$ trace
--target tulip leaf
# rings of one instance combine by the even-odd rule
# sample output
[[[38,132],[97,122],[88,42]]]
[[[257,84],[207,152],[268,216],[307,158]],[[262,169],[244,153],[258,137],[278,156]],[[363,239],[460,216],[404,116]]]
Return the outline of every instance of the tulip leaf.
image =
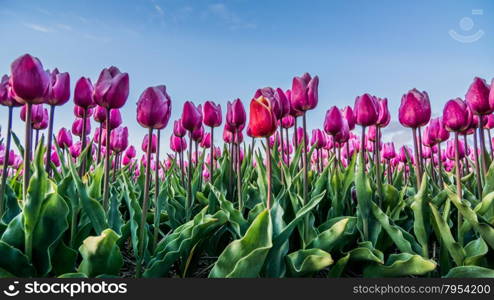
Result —
[[[419,255],[414,255],[407,253],[402,253],[400,254],[392,254],[385,265],[381,264],[373,264],[364,268],[364,277],[396,277],[416,275],[423,275],[436,269],[436,264],[434,261],[424,258]]]
[[[242,278],[247,277],[251,278],[258,277],[269,251],[272,246],[272,226],[270,212],[266,209],[258,215],[248,229],[245,235],[240,239],[234,241],[228,245],[219,257],[209,275],[212,278]]]
[[[295,277],[302,277],[307,276],[324,269],[332,264],[333,260],[330,254],[325,251],[315,248],[310,249],[303,249],[292,253],[287,256],[287,264],[289,268],[291,275]]]
[[[34,276],[36,271],[33,267],[29,262],[27,257],[18,249],[11,246],[3,241],[0,241],[0,268],[15,276],[22,277],[29,277]],[[4,277],[1,275],[0,273],[0,277]]]
[[[89,277],[95,277],[102,274],[118,275],[120,269],[123,264],[123,259],[117,244],[119,237],[113,230],[108,228],[102,231],[102,233],[98,236],[91,236],[85,239],[83,243],[79,248],[82,257],[82,261],[78,268],[78,272],[86,274]]]
[[[478,266],[461,266],[453,268],[443,277],[448,278],[494,278],[494,269],[487,268]]]

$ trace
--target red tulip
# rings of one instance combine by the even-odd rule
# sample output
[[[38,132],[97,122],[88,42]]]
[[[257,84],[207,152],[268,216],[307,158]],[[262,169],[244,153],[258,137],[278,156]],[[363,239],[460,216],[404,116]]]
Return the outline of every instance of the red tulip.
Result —
[[[276,131],[277,127],[276,117],[272,109],[270,101],[261,95],[260,98],[252,99],[250,105],[250,110],[249,127],[251,131],[252,136],[259,138],[260,137],[269,137]]]

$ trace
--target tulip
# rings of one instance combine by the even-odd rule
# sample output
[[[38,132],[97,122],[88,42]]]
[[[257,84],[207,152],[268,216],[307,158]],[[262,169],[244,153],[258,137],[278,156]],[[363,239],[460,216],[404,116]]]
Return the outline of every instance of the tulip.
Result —
[[[374,156],[377,176],[376,177],[376,184],[378,189],[378,193],[382,201],[384,196],[382,191],[381,172],[380,149],[379,145],[381,145],[381,128],[385,128],[390,122],[390,115],[386,98],[382,99],[377,98],[378,116],[375,126],[370,127],[371,129],[375,128],[375,154]]]
[[[109,119],[109,123],[107,118],[104,123],[102,123],[103,128],[105,128],[105,129],[109,126],[110,130],[109,128],[110,131],[118,127],[122,124],[122,119],[120,111],[117,109],[112,109],[110,110]]]
[[[58,146],[62,149],[66,149],[71,147],[72,145],[72,137],[70,131],[69,131],[65,128],[61,128],[58,133],[56,141]]]
[[[213,101],[205,101],[203,108],[203,121],[205,125],[211,128],[210,135],[207,136],[207,144],[209,141],[210,145],[203,148],[211,148],[211,155],[213,158],[210,163],[210,170],[209,174],[211,174],[211,178],[213,178],[214,172],[214,157],[213,153],[214,149],[214,128],[220,126],[222,122],[222,112],[220,104],[216,105]],[[210,146],[213,145],[213,147]]]
[[[391,142],[389,143],[384,143],[383,146],[383,154],[382,154],[384,159],[389,160],[394,159],[392,158],[396,157],[396,153],[394,145],[395,144]]]
[[[48,135],[47,156],[46,170],[49,174],[51,171],[51,158],[53,129],[53,125],[55,110],[55,106],[60,106],[64,104],[69,100],[70,96],[70,75],[67,73],[59,73],[58,69],[55,68],[50,75],[50,91],[47,96],[46,102],[50,105],[50,113],[48,129]]]
[[[182,152],[186,150],[187,146],[185,139],[174,135],[172,135],[170,141],[170,147],[174,152],[178,153]]]
[[[128,147],[125,153],[125,155],[126,157],[131,158],[131,159],[136,157],[136,151],[134,146],[132,145],[129,147]]]
[[[79,118],[78,118],[73,122],[72,127],[72,134],[81,138],[81,143],[86,136],[86,135],[90,134],[91,130],[91,128],[90,123],[88,119],[86,119],[86,123],[87,125],[85,129],[85,132],[83,132],[84,120]]]
[[[44,70],[40,61],[36,58],[28,54],[25,54],[14,61],[11,66],[11,73],[10,84],[12,88],[12,94],[17,102],[27,105],[24,156],[23,192],[23,198],[26,202],[30,173],[31,147],[31,108],[33,104],[37,104],[44,103],[50,91],[50,79],[48,73]],[[26,237],[25,252],[30,262],[32,251],[32,237]]]
[[[226,121],[228,125],[229,126],[235,129],[240,129],[240,130],[245,126],[246,118],[246,113],[243,105],[240,99],[237,99],[232,102],[228,102],[227,105],[227,114]]]
[[[147,152],[147,149],[150,148],[151,153],[156,153],[157,147],[157,136],[154,134],[152,134],[152,139],[151,146],[149,146],[149,134],[146,134],[143,139],[141,146],[141,148],[143,152]]]
[[[376,122],[376,126],[380,128],[384,128],[385,127],[389,124],[390,120],[390,113],[388,107],[388,101],[385,97],[384,99],[378,99],[377,103],[378,105],[378,112],[379,110],[378,117]]]
[[[192,102],[188,101],[184,103],[181,121],[182,125],[187,131],[191,132],[200,127],[202,121],[201,117],[201,113],[198,109]]]
[[[324,130],[325,130],[327,134],[334,136],[340,131],[343,125],[343,116],[340,110],[335,106],[332,106],[326,113],[326,114],[324,122]]]
[[[203,138],[200,144],[201,147],[204,148],[211,148],[212,142],[211,137],[211,133],[206,133]],[[212,151],[214,151],[213,149]]]
[[[127,148],[128,144],[128,128],[126,127],[119,127],[111,132],[111,138],[110,136],[111,144],[111,150],[118,154],[122,152]]]
[[[110,149],[110,134],[112,127],[110,124],[110,109],[119,109],[126,103],[129,92],[129,77],[127,73],[121,73],[117,67],[112,66],[112,67],[103,69],[100,74],[94,88],[93,97],[95,103],[106,109],[106,127],[109,131],[106,136],[106,141],[105,145],[106,149]],[[105,209],[108,207],[109,191],[110,161],[111,151],[106,151],[105,168],[105,174],[103,190],[103,206]]]
[[[75,159],[76,159],[80,156],[81,152],[82,142],[80,141],[78,141],[69,148],[69,152],[71,156]]]
[[[322,148],[326,145],[327,141],[326,140],[326,136],[322,130],[318,129],[313,129],[312,132],[311,145],[315,148],[316,152],[314,153],[317,159],[316,162],[316,166],[318,167],[318,171],[322,173],[322,156],[321,152],[322,152],[321,148]]]
[[[10,80],[9,76],[4,75],[0,82],[0,105],[8,107],[7,136],[5,154],[10,153],[11,143],[12,124],[13,108],[23,105],[16,101],[12,95],[12,89],[9,82]],[[8,160],[5,156],[3,163],[2,174],[2,179],[0,189],[0,216],[2,216],[4,212],[4,193],[6,184],[6,180],[8,175]]]
[[[355,116],[353,110],[350,106],[346,106],[343,110],[342,113],[348,123],[349,129],[351,131],[355,129],[356,119],[355,121]]]
[[[314,109],[317,105],[318,101],[318,89],[319,79],[316,75],[313,79],[307,72],[301,77],[294,77],[292,82],[291,97],[291,103],[294,108],[299,111],[305,112],[305,111]]]
[[[145,128],[160,129],[165,128],[168,122],[171,110],[171,102],[164,86],[159,87],[148,87],[141,95],[137,103],[137,120],[140,125]]]

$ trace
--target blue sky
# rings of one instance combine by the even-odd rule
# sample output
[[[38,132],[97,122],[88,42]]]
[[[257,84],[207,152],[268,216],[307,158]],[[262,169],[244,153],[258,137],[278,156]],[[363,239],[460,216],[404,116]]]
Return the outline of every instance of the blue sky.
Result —
[[[40,58],[46,68],[57,68],[71,73],[72,87],[79,76],[89,76],[95,81],[101,69],[113,65],[130,74],[131,90],[127,104],[122,112],[125,124],[131,131],[131,142],[139,144],[145,132],[135,121],[136,102],[141,92],[148,86],[163,84],[167,86],[173,102],[172,120],[178,118],[185,100],[200,102],[212,100],[223,104],[238,97],[247,104],[257,88],[268,86],[290,88],[292,77],[306,71],[320,76],[319,107],[310,113],[309,124],[311,128],[322,126],[325,111],[331,106],[353,105],[355,97],[366,92],[388,98],[393,120],[385,136],[385,140],[393,140],[399,144],[410,142],[408,131],[403,131],[397,122],[397,111],[402,94],[413,88],[429,91],[434,113],[440,115],[444,102],[455,97],[463,97],[474,76],[479,76],[491,80],[494,75],[494,0],[452,1],[448,0],[426,1],[359,0],[281,1],[270,0],[264,1],[235,0],[223,1],[193,0],[91,1],[0,1],[0,74],[10,73],[10,62],[26,52]],[[55,127],[71,127],[73,106],[69,104],[57,110]],[[463,38],[452,38],[450,30],[467,37],[476,37],[479,31],[484,34],[476,42],[462,43]],[[22,137],[22,123],[14,121],[14,130]],[[0,109],[0,119],[6,126],[6,109]],[[171,131],[170,125],[165,131],[165,144]]]

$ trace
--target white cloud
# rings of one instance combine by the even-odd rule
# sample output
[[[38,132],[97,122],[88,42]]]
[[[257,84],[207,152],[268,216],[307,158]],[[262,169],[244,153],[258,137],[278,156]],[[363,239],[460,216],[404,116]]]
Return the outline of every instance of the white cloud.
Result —
[[[29,23],[24,23],[24,27],[25,25],[26,27],[36,31],[46,33],[53,32],[54,30],[52,28],[37,24]]]
[[[162,16],[164,16],[164,12],[162,8],[158,4],[154,4],[154,7],[158,14]]]
[[[68,31],[72,31],[72,27],[66,24],[57,24],[56,26],[61,29]]]
[[[243,20],[234,12],[228,8],[225,4],[221,3],[217,3],[209,5],[208,9],[209,13],[216,17],[221,19],[228,25],[231,30],[242,29],[253,29],[257,28],[257,25],[253,23],[247,22]]]

